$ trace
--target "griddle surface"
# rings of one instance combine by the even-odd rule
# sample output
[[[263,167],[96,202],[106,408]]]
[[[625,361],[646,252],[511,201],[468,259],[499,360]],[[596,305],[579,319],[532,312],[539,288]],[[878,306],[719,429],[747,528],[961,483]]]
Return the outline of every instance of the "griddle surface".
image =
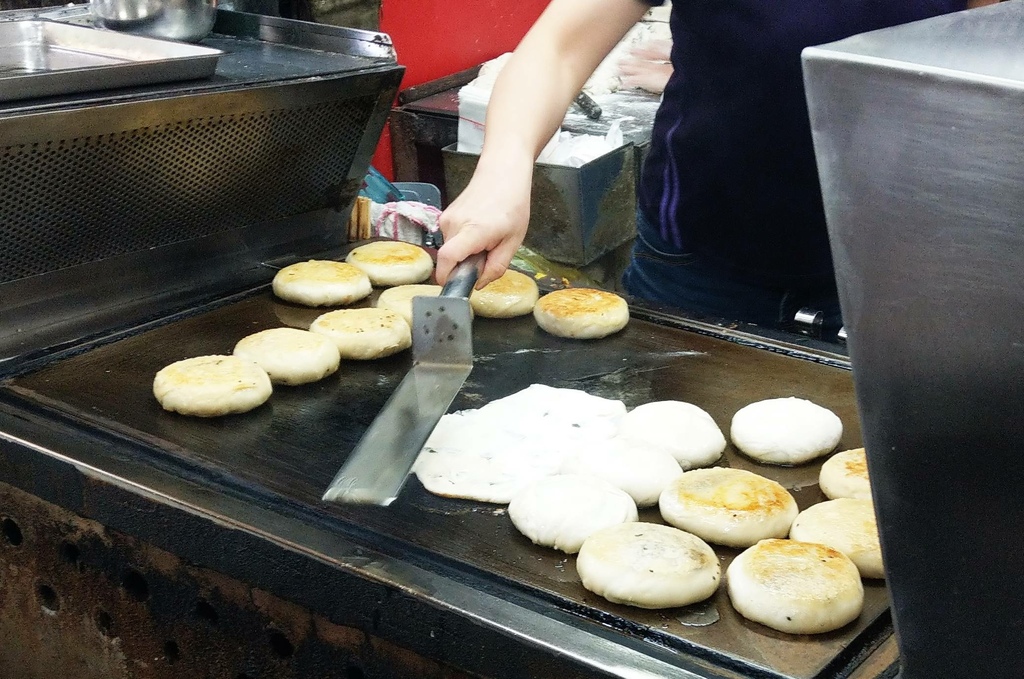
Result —
[[[490,574],[562,608],[642,637],[768,676],[812,679],[888,609],[888,598],[883,583],[865,580],[865,607],[858,621],[834,633],[807,637],[782,634],[741,618],[730,606],[724,587],[708,602],[683,609],[649,611],[612,604],[584,590],[575,571],[575,558],[534,545],[516,531],[501,506],[433,497],[412,477],[398,501],[386,508],[321,504],[322,492],[411,364],[409,353],[374,362],[344,362],[336,375],[303,387],[278,387],[268,403],[249,413],[207,421],[162,411],[151,392],[153,374],[167,364],[186,357],[230,352],[237,341],[250,333],[284,325],[306,327],[321,312],[281,303],[268,291],[93,349],[9,381],[5,387],[48,408],[56,409],[85,424],[120,433],[139,443],[141,453],[176,464],[193,474],[214,476],[253,490],[255,498],[272,496],[426,550],[452,565]],[[536,383],[582,389],[601,396],[622,399],[629,408],[651,401],[677,398],[706,408],[726,433],[734,412],[751,401],[797,395],[834,410],[846,428],[839,449],[861,446],[851,375],[845,370],[635,318],[622,333],[599,341],[581,342],[547,336],[529,317],[511,320],[474,320],[475,367],[452,409],[473,408]],[[738,454],[731,444],[720,464],[752,470],[781,482],[794,493],[802,509],[824,499],[817,486],[819,463],[789,468],[760,465]],[[718,547],[724,571],[736,551]],[[641,520],[661,522],[656,510],[643,510]]]

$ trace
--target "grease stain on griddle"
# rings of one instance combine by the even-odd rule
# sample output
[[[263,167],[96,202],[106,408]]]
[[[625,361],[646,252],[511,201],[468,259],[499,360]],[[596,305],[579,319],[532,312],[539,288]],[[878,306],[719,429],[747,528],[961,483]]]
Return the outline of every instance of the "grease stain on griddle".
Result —
[[[680,612],[676,619],[684,626],[693,627],[703,627],[711,625],[720,620],[720,614],[716,605],[710,601],[705,601],[680,609]]]

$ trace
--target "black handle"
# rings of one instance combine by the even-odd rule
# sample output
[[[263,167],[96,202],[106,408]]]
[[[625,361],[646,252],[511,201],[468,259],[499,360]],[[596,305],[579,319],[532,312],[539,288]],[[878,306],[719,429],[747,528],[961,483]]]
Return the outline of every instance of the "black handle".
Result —
[[[442,290],[439,296],[448,297],[469,297],[483,269],[487,253],[481,252],[468,257],[454,268]]]

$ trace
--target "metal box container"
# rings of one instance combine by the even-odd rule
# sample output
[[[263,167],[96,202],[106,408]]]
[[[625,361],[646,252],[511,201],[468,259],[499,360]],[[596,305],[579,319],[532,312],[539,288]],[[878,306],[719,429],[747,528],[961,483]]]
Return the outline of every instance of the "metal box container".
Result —
[[[637,146],[627,144],[577,168],[537,163],[534,171],[531,201],[530,225],[524,242],[526,246],[553,261],[578,266],[586,266],[636,236],[636,180],[638,172]],[[450,201],[458,196],[468,184],[476,167],[478,155],[457,151],[453,143],[442,150],[446,184]]]
[[[803,64],[814,139],[864,435],[903,664],[902,679],[1019,678],[1024,676],[1024,552],[1019,537],[1024,521],[1024,457],[1021,453],[1024,419],[1024,55],[1024,4],[1005,3],[854,37],[803,52]]]

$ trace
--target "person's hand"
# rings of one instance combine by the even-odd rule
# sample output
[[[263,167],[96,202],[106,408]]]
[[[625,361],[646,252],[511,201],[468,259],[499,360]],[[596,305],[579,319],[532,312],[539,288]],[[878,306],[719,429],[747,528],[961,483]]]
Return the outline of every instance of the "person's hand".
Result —
[[[440,227],[446,241],[438,252],[436,274],[437,282],[443,285],[455,266],[474,253],[488,251],[487,260],[475,287],[479,289],[502,275],[524,239],[529,220],[533,161],[514,169],[507,167],[490,170],[483,166],[483,158],[469,185],[440,216]]]
[[[618,62],[618,74],[623,89],[638,88],[657,94],[662,94],[673,72],[673,68],[670,62],[670,56],[672,44],[671,40],[654,40],[643,43],[629,51],[629,55]]]

